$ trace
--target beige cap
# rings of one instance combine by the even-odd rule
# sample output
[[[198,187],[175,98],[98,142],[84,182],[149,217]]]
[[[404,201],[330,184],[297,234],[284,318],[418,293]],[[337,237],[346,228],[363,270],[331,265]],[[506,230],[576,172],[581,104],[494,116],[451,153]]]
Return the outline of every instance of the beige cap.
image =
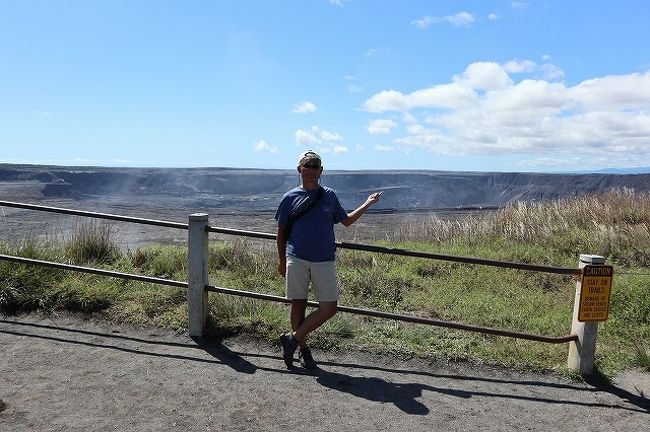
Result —
[[[298,158],[298,164],[300,165],[304,159],[309,158],[313,158],[317,159],[322,162],[322,160],[319,154],[312,150],[308,150],[306,151],[301,153]]]

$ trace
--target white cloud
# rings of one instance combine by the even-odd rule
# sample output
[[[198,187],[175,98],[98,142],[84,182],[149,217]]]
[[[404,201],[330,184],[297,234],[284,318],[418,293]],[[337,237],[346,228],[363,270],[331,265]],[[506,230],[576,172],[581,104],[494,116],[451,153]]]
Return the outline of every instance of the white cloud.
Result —
[[[471,104],[476,97],[476,93],[471,89],[463,86],[456,83],[433,86],[429,88],[418,90],[406,95],[400,92],[393,90],[386,90],[374,95],[364,103],[364,109],[371,112],[398,111],[408,111],[414,108],[423,107],[454,108],[462,105]]]
[[[403,124],[405,133],[395,140],[396,144],[407,148],[419,148],[439,154],[528,154],[534,157],[528,159],[541,166],[547,158],[567,160],[568,155],[583,154],[593,161],[598,159],[624,161],[628,164],[640,161],[650,162],[650,72],[598,77],[570,86],[553,80],[562,73],[560,68],[546,64],[538,65],[530,60],[515,60],[503,64],[484,62],[470,64],[463,72],[452,77],[452,81],[405,93],[393,89],[380,91],[366,100],[362,108],[371,113],[399,112],[400,116],[394,119]],[[381,123],[374,124],[370,122],[367,130],[382,131]]]
[[[360,86],[353,83],[352,82],[356,80],[356,77],[352,75],[346,75],[343,79],[349,83],[346,85],[346,89],[349,93],[354,94],[363,91],[363,87]]]
[[[547,63],[540,66],[539,68],[543,73],[543,78],[550,80],[555,80],[560,79],[564,77],[564,71],[557,66],[549,63]]]
[[[292,113],[311,113],[316,111],[317,110],[316,105],[311,102],[307,101],[302,101],[295,105],[292,111]]]
[[[362,92],[363,91],[363,87],[356,85],[351,84],[346,87],[346,88],[348,92],[353,94]]]
[[[425,16],[421,18],[412,20],[410,25],[420,29],[424,29],[429,27],[432,25],[446,22],[454,26],[460,27],[463,26],[468,26],[472,24],[476,21],[475,17],[469,12],[464,11],[453,15],[449,15],[441,17],[437,16]]]
[[[493,21],[499,20],[500,18],[500,16],[495,13],[492,13],[488,14],[488,20]]]
[[[402,121],[406,124],[416,124],[418,121],[416,117],[410,113],[406,112],[407,113],[402,113],[401,116]]]
[[[329,3],[333,5],[339,6],[340,7],[345,6],[343,5],[351,0],[328,0]]]
[[[488,91],[502,89],[507,87],[513,83],[509,76],[506,69],[497,63],[491,62],[477,62],[470,64],[462,74],[454,76],[453,81],[465,87]]]
[[[319,130],[321,136],[323,141],[335,141],[342,140],[342,136],[339,133],[335,132],[323,131]]]
[[[452,16],[447,16],[443,19],[455,26],[464,26],[469,25],[475,22],[475,19],[473,15],[467,12],[461,12]]]
[[[338,145],[336,145],[331,147],[332,152],[336,154],[343,154],[348,153],[349,149],[347,147]]]
[[[536,70],[536,63],[530,60],[512,60],[503,64],[503,70],[508,73],[517,73],[530,72]]]
[[[589,110],[646,110],[650,109],[650,71],[643,73],[634,73],[626,75],[620,75],[608,76],[586,80],[569,89],[570,94],[574,102]]]
[[[440,18],[437,17],[425,16],[424,17],[417,19],[412,20],[409,24],[413,26],[420,29],[424,29],[432,25],[440,22]]]
[[[538,158],[522,160],[515,163],[514,162],[514,166],[526,168],[553,168],[562,167],[566,168],[573,167],[584,164],[580,157],[560,158],[544,157],[538,157]]]
[[[378,57],[391,54],[391,50],[387,48],[372,48],[367,50],[366,50],[363,55],[364,58],[368,58]]]
[[[278,149],[277,147],[273,147],[268,144],[265,140],[261,140],[253,144],[253,147],[254,151],[259,152],[277,153]]]
[[[369,49],[364,53],[364,57],[372,57],[376,55],[378,51],[379,50],[372,48],[374,49]]]
[[[397,126],[396,122],[390,119],[377,119],[379,120],[374,120],[369,123],[367,129],[370,134],[389,134],[393,128]]]
[[[518,1],[514,1],[512,2],[511,3],[511,9],[516,10],[522,10],[527,9],[529,5],[527,2]]]
[[[380,152],[392,152],[397,150],[396,147],[387,145],[377,145],[373,148],[377,151]]]
[[[312,128],[308,130],[299,130],[295,132],[296,142],[297,145],[306,145],[319,144],[325,142],[341,141],[343,138],[339,133],[322,130],[316,126],[312,126]]]

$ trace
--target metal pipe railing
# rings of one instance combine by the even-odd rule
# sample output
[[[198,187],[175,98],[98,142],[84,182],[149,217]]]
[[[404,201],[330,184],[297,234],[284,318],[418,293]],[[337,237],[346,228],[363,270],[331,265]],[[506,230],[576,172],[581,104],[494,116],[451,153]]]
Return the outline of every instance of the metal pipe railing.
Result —
[[[580,275],[582,270],[575,268],[567,268],[534,264],[519,263],[449,255],[372,245],[343,242],[336,242],[337,247],[344,249],[357,250],[396,255],[463,263],[533,271],[569,275]],[[13,202],[0,200],[0,206],[4,206],[73,215],[143,224],[188,230],[188,224],[118,215],[61,208],[31,204]],[[277,239],[275,234],[209,226],[205,229],[209,232],[273,240]]]
[[[338,306],[337,310],[341,312],[390,319],[399,321],[423,324],[481,333],[556,344],[569,342],[577,339],[576,335],[559,336],[557,337],[532,334],[488,327],[464,324],[455,322],[373,310],[343,306]],[[27,258],[0,254],[0,260],[72,271],[94,274],[111,277],[160,284],[188,289],[188,283],[180,281],[159,278],[100,269]],[[280,296],[206,285],[204,290],[230,295],[277,302],[289,304],[291,300]],[[319,307],[318,302],[308,301],[308,307]]]
[[[72,215],[103,219],[120,221],[165,227],[188,230],[188,224],[175,222],[149,219],[126,216],[102,213],[78,210],[67,209],[63,208],[30,204],[5,201],[0,201],[0,206],[3,206],[33,210]]]
[[[577,339],[577,335],[557,336],[559,337],[530,334],[495,328],[464,324],[451,321],[447,321],[401,314],[365,309],[338,305],[337,311],[407,322],[423,324],[481,333],[551,343],[556,344],[569,342]],[[291,300],[284,297],[268,294],[263,294],[208,285],[204,288],[208,291],[224,294],[278,302],[290,304]],[[308,301],[307,305],[315,308],[319,307],[318,302]]]
[[[550,343],[564,343],[578,340],[578,336],[574,334],[563,336],[546,336],[473,325],[421,317],[343,306],[337,306],[338,311],[395,320],[451,328],[461,330]],[[580,275],[581,269],[567,268],[489,260],[477,258],[455,256],[370,245],[341,242],[337,242],[337,247],[348,249],[422,258],[442,260],[464,263],[569,275]],[[189,282],[185,282],[100,269],[0,254],[0,260],[67,270],[178,287],[189,289]],[[189,230],[189,224],[69,209],[5,201],[0,201],[0,206],[4,206],[57,213],[151,225]],[[289,299],[278,296],[219,287],[204,284],[203,290],[238,296],[285,303],[290,303]],[[210,232],[274,240],[277,237],[273,234],[209,226],[205,225],[205,233]],[[307,305],[318,308],[318,303],[309,301]]]
[[[0,254],[0,260],[41,266],[66,270],[74,271],[118,278],[159,284],[184,288],[188,288],[188,283],[186,282],[165,279],[140,275],[100,269],[47,261]]]
[[[569,268],[531,264],[510,262],[469,257],[465,257],[410,250],[373,245],[361,244],[336,241],[337,248],[374,252],[395,255],[432,259],[463,263],[533,271],[567,275],[581,275],[581,270],[577,268]],[[277,235],[266,233],[249,231],[208,226],[206,231],[218,233],[275,240]]]

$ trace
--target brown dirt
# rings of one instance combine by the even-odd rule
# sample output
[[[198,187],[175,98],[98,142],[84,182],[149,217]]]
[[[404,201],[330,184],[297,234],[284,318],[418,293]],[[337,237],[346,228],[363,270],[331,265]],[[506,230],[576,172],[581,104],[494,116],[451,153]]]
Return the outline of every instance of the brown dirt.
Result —
[[[357,352],[314,352],[322,370],[310,375],[300,368],[285,369],[278,346],[241,338],[218,341],[199,341],[158,328],[135,327],[69,315],[46,316],[30,315],[22,316],[0,316],[0,399],[5,406],[0,412],[0,431],[242,431],[310,430],[319,431],[388,430],[507,431],[646,431],[650,422],[650,374],[629,370],[609,384],[578,382],[552,374],[524,373],[467,363],[454,364],[373,355]]]

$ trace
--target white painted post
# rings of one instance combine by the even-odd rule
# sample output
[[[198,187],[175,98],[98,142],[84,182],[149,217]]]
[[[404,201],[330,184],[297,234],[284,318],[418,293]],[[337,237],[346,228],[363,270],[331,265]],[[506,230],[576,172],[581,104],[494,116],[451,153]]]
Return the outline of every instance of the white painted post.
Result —
[[[594,365],[598,322],[582,322],[578,321],[579,304],[580,298],[582,280],[580,279],[576,284],[572,325],[571,333],[578,335],[578,341],[574,341],[570,342],[568,362],[568,368],[578,372],[583,376],[590,375],[593,371]],[[587,265],[603,265],[605,262],[605,258],[597,255],[590,255],[580,254],[579,268],[583,268]]]
[[[196,213],[189,216],[188,242],[188,290],[187,294],[188,312],[188,328],[189,336],[194,337],[202,337],[207,317],[208,305],[208,292],[204,289],[208,282],[208,235],[206,228],[208,225],[208,215],[204,213]]]

